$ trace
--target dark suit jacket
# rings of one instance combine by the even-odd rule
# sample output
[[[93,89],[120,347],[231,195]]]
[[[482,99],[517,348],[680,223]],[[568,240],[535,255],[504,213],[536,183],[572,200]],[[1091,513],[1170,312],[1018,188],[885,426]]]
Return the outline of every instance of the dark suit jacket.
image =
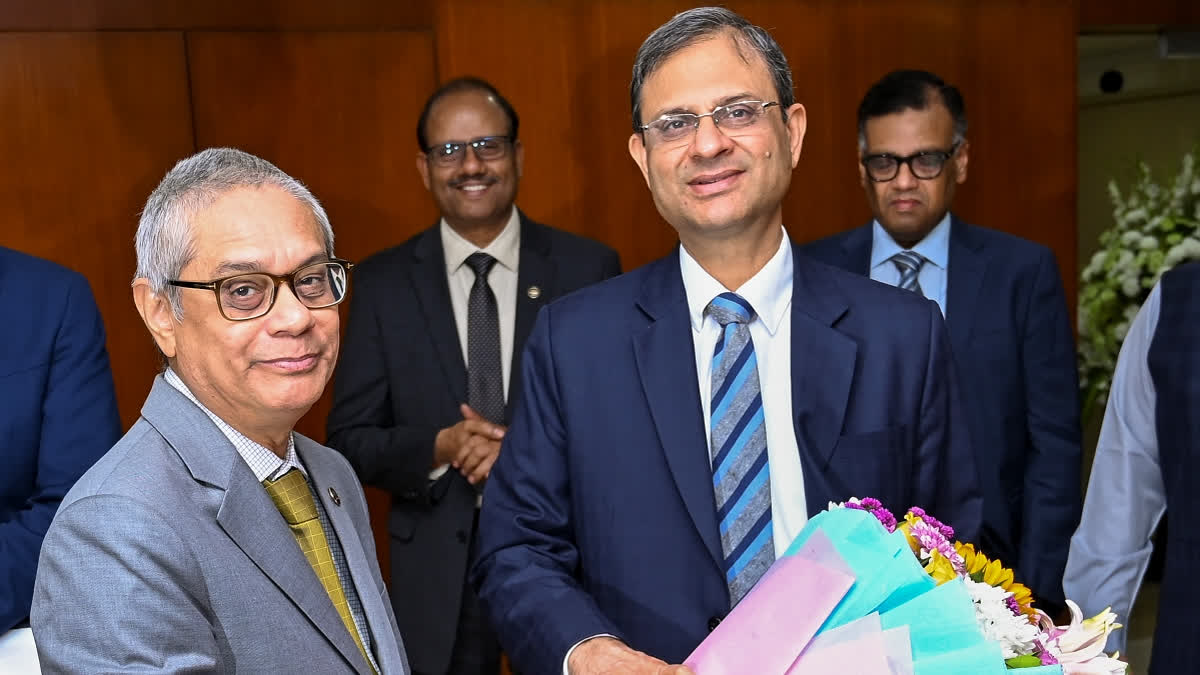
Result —
[[[459,405],[467,400],[467,374],[453,314],[439,230],[436,225],[403,244],[374,255],[356,268],[349,317],[334,387],[334,403],[328,421],[328,444],[346,454],[364,483],[379,487],[393,494],[389,525],[392,543],[390,592],[413,669],[425,673],[445,673],[451,656],[474,523],[476,491],[457,471],[450,470],[434,483],[429,482],[436,433],[460,421]],[[539,309],[552,298],[621,273],[617,252],[599,243],[534,222],[522,214],[517,303],[507,417],[520,390],[520,353]],[[537,285],[541,295],[532,299],[525,290]]]
[[[567,650],[584,637],[607,633],[668,662],[681,662],[729,608],[687,303],[677,253],[552,304],[541,313],[526,348],[521,402],[486,490],[473,580],[516,670],[533,673],[558,673]],[[812,514],[851,496],[874,496],[897,508],[921,504],[973,536],[980,517],[973,456],[969,447],[942,318],[933,302],[797,256],[791,308],[792,419],[802,463],[807,510]]]
[[[87,281],[81,275],[51,263],[0,246],[0,304],[12,318],[0,344],[0,504],[0,634],[28,617],[39,550],[45,533],[63,497],[80,476],[121,437],[121,430],[102,321]]]
[[[1049,609],[1063,604],[1062,581],[1070,539],[1080,519],[1080,425],[1075,351],[1068,309],[1056,262],[1051,249],[1005,233],[977,227],[952,217],[947,285],[946,318],[958,372],[965,384],[964,400],[984,493],[984,520],[978,546],[1015,568],[1019,577]],[[804,246],[807,255],[853,272],[868,275],[872,241],[871,224]]]

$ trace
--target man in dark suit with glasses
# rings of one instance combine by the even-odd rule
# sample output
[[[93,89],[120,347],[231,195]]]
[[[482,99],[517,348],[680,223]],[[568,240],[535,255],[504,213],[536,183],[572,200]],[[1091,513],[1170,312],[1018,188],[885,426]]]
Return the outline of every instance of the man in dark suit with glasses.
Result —
[[[1066,300],[1054,254],[1047,247],[998,231],[967,224],[949,211],[956,187],[966,181],[969,147],[965,106],[960,92],[930,72],[903,70],[888,74],[868,91],[858,110],[859,175],[874,217],[872,223],[805,246],[806,253],[822,261],[922,295],[937,302],[948,324],[955,361],[965,386],[964,399],[984,497],[984,520],[978,543],[988,555],[1002,559],[1034,592],[1039,606],[1054,615],[1064,604],[1062,582],[1069,540],[1080,517],[1080,429],[1074,342]]]
[[[328,427],[329,444],[348,456],[363,482],[391,492],[391,590],[394,606],[405,608],[400,628],[415,672],[430,675],[463,673],[495,675],[499,667],[499,645],[465,580],[484,484],[497,457],[518,387],[522,347],[540,307],[553,298],[621,273],[617,252],[596,242],[534,222],[513,205],[524,162],[516,111],[491,84],[472,77],[447,82],[428,99],[418,122],[416,168],[442,214],[440,221],[403,244],[369,258],[356,269],[356,283]]]

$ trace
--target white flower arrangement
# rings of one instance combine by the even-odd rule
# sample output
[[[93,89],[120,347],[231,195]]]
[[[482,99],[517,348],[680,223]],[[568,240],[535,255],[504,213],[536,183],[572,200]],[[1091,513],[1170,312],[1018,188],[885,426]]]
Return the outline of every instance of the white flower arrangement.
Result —
[[[1152,288],[1164,272],[1183,262],[1200,259],[1200,176],[1196,171],[1196,154],[1195,150],[1184,155],[1180,172],[1166,188],[1156,183],[1147,164],[1140,162],[1138,178],[1125,195],[1113,179],[1107,188],[1114,207],[1114,225],[1100,235],[1101,248],[1083,269],[1078,305],[1079,356],[1078,363],[1085,418],[1104,407],[1120,347],[1133,319]]]
[[[975,605],[977,623],[987,639],[1000,645],[1005,659],[1010,659],[1021,655],[1034,653],[1038,646],[1038,640],[1042,636],[1039,627],[1023,614],[1014,614],[1006,604],[1006,599],[1013,597],[1012,593],[1002,588],[973,580],[969,577],[964,577],[964,583]]]

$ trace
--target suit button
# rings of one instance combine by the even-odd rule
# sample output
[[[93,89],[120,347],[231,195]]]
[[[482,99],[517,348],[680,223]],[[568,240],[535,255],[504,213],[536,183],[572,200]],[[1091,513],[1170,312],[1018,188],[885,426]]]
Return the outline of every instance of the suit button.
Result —
[[[463,544],[467,543],[467,533],[463,530],[458,530],[456,533],[456,537],[459,543]]]
[[[709,619],[708,624],[708,629],[710,632],[716,629],[721,622],[721,618],[717,616],[714,616]]]

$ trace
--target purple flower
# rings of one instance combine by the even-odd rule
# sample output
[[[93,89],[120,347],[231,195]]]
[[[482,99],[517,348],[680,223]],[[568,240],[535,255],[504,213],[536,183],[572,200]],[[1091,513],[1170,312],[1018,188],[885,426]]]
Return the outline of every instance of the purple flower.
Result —
[[[1022,612],[1019,604],[1011,594],[1004,600],[1006,605],[1015,616],[1021,616]]]
[[[889,533],[895,530],[897,522],[895,516],[888,510],[883,505],[878,499],[868,497],[860,499],[856,502],[851,501],[845,503],[845,507],[869,512],[882,524]]]
[[[941,522],[920,507],[914,506],[908,510],[915,517],[921,519],[931,526],[939,531],[943,537],[950,541],[954,540],[955,533],[952,527]]]
[[[917,541],[921,548],[927,551],[937,550],[941,555],[949,560],[954,560],[957,554],[953,546],[944,536],[940,530],[922,521],[911,526],[909,531],[912,537]]]

